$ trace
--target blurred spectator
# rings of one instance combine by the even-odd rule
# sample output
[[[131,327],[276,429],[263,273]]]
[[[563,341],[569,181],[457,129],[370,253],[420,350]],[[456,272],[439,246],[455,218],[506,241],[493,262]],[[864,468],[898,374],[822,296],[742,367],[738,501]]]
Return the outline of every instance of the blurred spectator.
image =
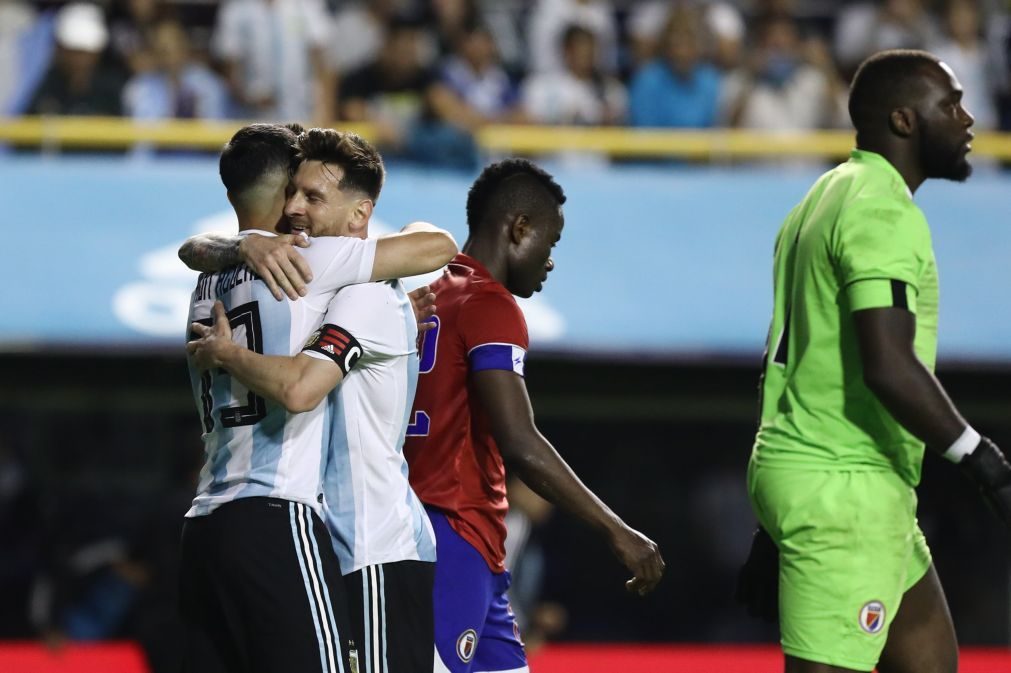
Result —
[[[501,60],[506,68],[511,74],[516,75],[525,69],[527,57],[525,33],[526,13],[523,3],[502,2],[498,0],[478,0],[481,11],[481,20],[493,35]]]
[[[466,109],[436,78],[433,69],[425,66],[420,57],[422,33],[420,26],[414,21],[399,19],[389,24],[386,42],[377,60],[350,74],[342,84],[341,118],[348,121],[373,123],[377,130],[377,142],[387,151],[424,162],[470,168],[476,161],[476,148],[468,132],[475,122]]]
[[[333,70],[340,75],[344,75],[362,67],[376,59],[385,40],[387,24],[391,22],[399,9],[399,2],[395,0],[373,0],[366,2],[357,2],[338,10],[333,22],[328,50],[328,61]]]
[[[434,74],[422,64],[419,53],[421,36],[419,26],[410,21],[397,19],[388,26],[386,41],[376,60],[351,73],[343,80],[341,88],[341,119],[354,122],[370,121],[380,126],[380,143],[395,144],[402,142],[409,128],[428,112],[427,95],[434,81]]]
[[[562,35],[563,69],[554,71],[543,72],[531,75],[523,85],[521,95],[525,112],[532,121],[543,124],[564,125],[607,125],[620,123],[624,118],[627,101],[626,92],[619,81],[600,72],[597,67],[597,42],[594,33],[578,25],[570,25]]]
[[[659,57],[641,68],[635,75],[630,85],[629,96],[629,121],[632,126],[705,128],[716,124],[720,92],[721,78],[719,72],[703,58],[706,35],[701,13],[695,8],[682,5],[671,12],[661,32]]]
[[[529,58],[528,69],[533,72],[559,72],[565,68],[562,35],[573,25],[580,26],[594,37],[596,45],[595,65],[599,71],[611,75],[618,71],[617,27],[614,8],[611,2],[604,0],[539,0],[531,13],[527,29]]]
[[[994,63],[983,39],[981,8],[976,0],[948,0],[943,8],[942,21],[943,38],[928,45],[928,49],[951,67],[963,86],[963,103],[975,118],[975,127],[985,130],[995,129],[997,125],[997,113],[995,95],[999,89],[1003,89],[1007,77],[1006,63]]]
[[[331,20],[321,0],[228,0],[221,5],[212,43],[216,55],[223,60],[231,94],[241,107],[236,112],[240,116],[281,121],[296,121],[323,124],[332,122],[336,83],[323,53]]]
[[[650,0],[635,7],[628,20],[629,44],[633,65],[638,67],[661,55],[659,51],[664,29],[672,12],[680,6],[688,4],[702,7],[705,26],[713,41],[711,57],[716,66],[723,70],[730,70],[738,65],[746,30],[744,20],[739,10],[732,3],[719,1],[705,2],[673,2],[669,0]]]
[[[437,91],[436,96],[455,99],[446,101],[444,107],[451,116],[459,119],[465,128],[473,129],[487,122],[522,122],[522,111],[518,105],[518,90],[501,65],[493,37],[485,25],[473,23],[457,31],[455,52],[441,63],[440,80],[446,91]]]
[[[21,74],[24,68],[22,61],[24,56],[22,41],[36,23],[36,14],[30,3],[20,0],[0,0],[0,115],[5,114],[10,108],[21,84]]]
[[[159,0],[120,0],[115,3],[118,12],[110,22],[110,42],[113,52],[135,73],[144,72],[154,67],[148,47],[149,36],[162,12]]]
[[[108,42],[108,31],[102,11],[97,5],[86,3],[71,3],[61,8],[55,18],[55,37],[57,48],[53,63],[37,89],[29,106],[29,113],[36,114],[76,115],[117,115],[121,114],[120,95],[126,75],[101,59]]]
[[[937,39],[938,33],[937,28],[925,5],[924,0],[880,0],[876,3],[862,3],[844,7],[838,15],[835,36],[835,53],[844,72],[851,74],[866,57],[880,50],[898,48],[923,48]]]
[[[227,93],[224,84],[216,74],[203,64],[191,59],[188,37],[182,25],[177,20],[163,19],[151,27],[149,48],[155,68],[148,72],[135,75],[127,84],[123,94],[125,113],[136,119],[220,119],[226,116]]]
[[[726,77],[723,94],[723,114],[726,126],[765,130],[808,130],[838,126],[846,123],[845,88],[839,78],[827,47],[820,39],[812,38],[802,42],[795,19],[782,13],[762,17],[758,24],[755,48],[746,66]]]
[[[481,14],[476,0],[431,0],[429,4],[429,14],[427,21],[431,27],[436,42],[435,49],[440,57],[444,57],[454,52],[457,45],[466,32],[481,20]]]

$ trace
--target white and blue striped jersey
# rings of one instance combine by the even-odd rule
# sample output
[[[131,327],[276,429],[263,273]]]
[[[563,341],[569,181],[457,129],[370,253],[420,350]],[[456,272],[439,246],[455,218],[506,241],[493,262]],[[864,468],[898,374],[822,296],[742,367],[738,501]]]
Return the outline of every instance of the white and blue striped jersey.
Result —
[[[402,449],[418,378],[417,327],[413,309],[400,281],[391,281],[350,286],[338,292],[331,302],[323,323],[342,327],[355,337],[362,349],[362,356],[337,388],[328,395],[331,430],[329,452],[324,479],[324,520],[331,534],[344,575],[370,565],[408,560],[435,562],[435,537],[425,510],[408,483],[408,467]],[[326,359],[324,355],[306,350],[310,356]]]
[[[329,436],[326,403],[307,413],[289,414],[282,405],[254,394],[222,369],[198,371],[190,358],[188,362],[193,393],[203,426],[205,460],[199,479],[196,495],[186,517],[206,515],[220,505],[244,497],[267,496],[303,503],[320,513],[322,473]],[[299,353],[308,336],[320,325],[330,300],[341,287],[370,280],[375,257],[376,240],[341,237],[314,238],[310,247],[299,251],[312,269],[313,281],[307,285],[307,295],[296,301],[275,299],[264,282],[242,264],[211,274],[201,274],[191,300],[189,321],[211,323],[211,310],[216,299],[223,301],[231,326],[234,340],[254,351],[269,355],[293,355]]]

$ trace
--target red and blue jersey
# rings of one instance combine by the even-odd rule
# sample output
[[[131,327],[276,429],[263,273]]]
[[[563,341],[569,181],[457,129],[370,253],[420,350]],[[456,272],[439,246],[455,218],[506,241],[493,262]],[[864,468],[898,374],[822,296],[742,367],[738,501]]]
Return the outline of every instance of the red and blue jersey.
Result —
[[[479,551],[494,572],[504,571],[505,516],[507,509],[504,463],[492,435],[489,418],[473,391],[470,373],[496,368],[523,375],[528,339],[525,319],[512,294],[477,261],[461,253],[452,260],[443,276],[430,286],[437,296],[436,327],[424,334],[420,355],[418,386],[404,449],[409,465],[410,484],[422,502],[443,512],[452,528]]]

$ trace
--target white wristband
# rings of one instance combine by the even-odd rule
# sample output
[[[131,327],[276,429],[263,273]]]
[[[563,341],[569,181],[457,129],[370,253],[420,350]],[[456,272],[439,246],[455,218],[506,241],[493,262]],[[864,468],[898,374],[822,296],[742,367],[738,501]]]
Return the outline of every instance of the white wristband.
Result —
[[[960,437],[944,452],[943,457],[955,463],[959,463],[966,456],[972,453],[979,444],[982,436],[970,426],[967,425]]]

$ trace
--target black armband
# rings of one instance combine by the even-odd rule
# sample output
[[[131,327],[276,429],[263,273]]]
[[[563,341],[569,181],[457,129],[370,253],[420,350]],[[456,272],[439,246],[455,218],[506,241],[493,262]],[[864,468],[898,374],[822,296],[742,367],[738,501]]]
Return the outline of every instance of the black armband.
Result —
[[[325,324],[312,334],[302,350],[319,353],[330,359],[340,367],[343,375],[346,376],[355,365],[361,356],[363,351],[359,343],[350,332],[338,326],[330,324]]]

